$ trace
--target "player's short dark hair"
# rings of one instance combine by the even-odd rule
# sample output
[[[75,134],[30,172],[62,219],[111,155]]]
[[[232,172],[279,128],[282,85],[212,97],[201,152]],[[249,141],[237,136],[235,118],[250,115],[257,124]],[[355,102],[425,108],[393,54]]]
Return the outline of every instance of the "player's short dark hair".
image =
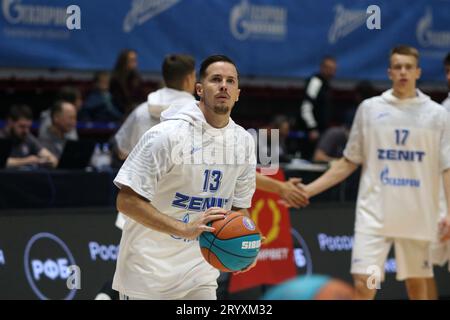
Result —
[[[183,54],[172,54],[165,57],[162,66],[162,73],[165,84],[167,87],[178,90],[182,90],[183,82],[186,76],[192,73],[195,69],[195,60],[192,56]]]
[[[444,60],[444,65],[446,66],[450,66],[450,51],[446,56]]]
[[[396,54],[407,55],[415,57],[417,62],[417,66],[419,63],[419,51],[415,48],[411,46],[405,45],[399,45],[391,49],[389,58],[390,57],[392,57],[392,55]]]
[[[236,68],[238,79],[239,77],[239,73],[236,65],[233,60],[228,57],[224,55],[212,55],[208,57],[201,63],[199,75],[200,75],[200,80],[204,79],[206,75],[206,71],[209,66],[214,63],[219,62],[226,62],[231,64]]]
[[[7,116],[7,118],[13,121],[18,121],[18,120],[23,118],[28,120],[32,120],[33,118],[33,114],[31,109],[28,105],[23,104],[19,105],[12,105]]]

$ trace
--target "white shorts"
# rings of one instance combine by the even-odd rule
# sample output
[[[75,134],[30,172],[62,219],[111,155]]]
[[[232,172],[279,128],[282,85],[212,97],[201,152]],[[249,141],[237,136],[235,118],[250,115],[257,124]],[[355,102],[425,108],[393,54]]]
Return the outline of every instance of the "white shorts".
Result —
[[[432,243],[431,246],[431,251],[432,263],[435,265],[444,266],[446,262],[449,262],[448,267],[449,273],[450,271],[450,240],[448,241],[443,242],[437,241]]]
[[[356,232],[354,238],[353,248],[352,252],[351,269],[351,274],[374,275],[375,270],[381,278],[380,280],[384,282],[385,274],[385,263],[393,243],[394,245],[397,272],[396,279],[400,281],[410,278],[429,278],[433,277],[433,272],[431,260],[431,252],[430,248],[431,242],[418,240],[398,238],[389,238],[377,235],[372,235]]]
[[[216,292],[217,288],[216,284],[213,286],[201,286],[192,290],[187,293],[184,297],[175,299],[171,299],[163,298],[166,300],[217,300]],[[139,298],[128,296],[122,293],[119,293],[120,300],[150,300],[148,299]]]

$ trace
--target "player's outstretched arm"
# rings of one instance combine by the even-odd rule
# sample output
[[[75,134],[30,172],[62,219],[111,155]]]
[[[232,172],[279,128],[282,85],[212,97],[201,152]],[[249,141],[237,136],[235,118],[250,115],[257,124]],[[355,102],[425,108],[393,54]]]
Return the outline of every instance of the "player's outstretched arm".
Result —
[[[311,198],[312,197],[330,188],[346,179],[350,175],[357,169],[358,165],[354,163],[344,157],[332,163],[331,168],[318,178],[309,184],[305,186],[305,190]]]
[[[292,178],[287,181],[280,181],[261,174],[262,173],[256,172],[256,188],[263,191],[276,193],[286,202],[288,206],[297,208],[304,207],[309,204],[308,195],[303,189],[300,184],[302,179],[298,178]]]
[[[116,205],[118,210],[137,222],[151,229],[168,234],[187,239],[195,239],[204,231],[212,232],[214,229],[206,225],[208,222],[219,219],[223,219],[226,212],[226,210],[219,208],[211,208],[201,214],[200,218],[187,224],[181,221],[175,219],[164,214],[159,211],[148,201],[135,192],[131,188],[123,186],[119,192]]]
[[[450,238],[450,169],[446,169],[443,174],[444,188],[447,206],[447,216],[441,220],[439,227],[442,241],[449,240]]]

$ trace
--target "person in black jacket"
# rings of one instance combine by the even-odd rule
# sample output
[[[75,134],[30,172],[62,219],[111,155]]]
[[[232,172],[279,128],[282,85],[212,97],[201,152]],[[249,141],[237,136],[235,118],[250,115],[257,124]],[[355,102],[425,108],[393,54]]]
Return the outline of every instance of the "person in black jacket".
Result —
[[[300,108],[301,119],[305,126],[308,133],[308,140],[311,144],[312,150],[314,150],[314,146],[323,132],[328,128],[331,117],[331,105],[329,81],[335,76],[337,68],[336,60],[332,56],[327,56],[322,60],[319,73],[313,76],[306,82],[305,95]]]

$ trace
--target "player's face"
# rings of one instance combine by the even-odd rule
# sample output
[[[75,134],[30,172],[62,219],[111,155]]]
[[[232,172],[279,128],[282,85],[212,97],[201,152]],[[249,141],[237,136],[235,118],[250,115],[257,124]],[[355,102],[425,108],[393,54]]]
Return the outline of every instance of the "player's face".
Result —
[[[450,64],[446,65],[445,66],[446,77],[448,86],[449,90],[450,88]]]
[[[21,140],[24,140],[29,133],[32,125],[32,120],[30,120],[25,118],[21,118],[16,121],[11,122],[11,126],[12,134],[17,138]]]
[[[239,97],[240,90],[238,87],[238,77],[236,68],[233,64],[226,62],[216,62],[208,66],[205,77],[197,87],[197,93],[200,97],[206,107],[212,110],[216,114],[224,115],[227,114],[229,115],[235,103]]]
[[[416,86],[416,82],[420,77],[421,73],[421,69],[418,67],[416,57],[409,55],[397,54],[393,54],[390,59],[390,67],[388,70],[389,78],[392,80],[393,84],[394,91],[401,94],[409,94],[415,91]]]

